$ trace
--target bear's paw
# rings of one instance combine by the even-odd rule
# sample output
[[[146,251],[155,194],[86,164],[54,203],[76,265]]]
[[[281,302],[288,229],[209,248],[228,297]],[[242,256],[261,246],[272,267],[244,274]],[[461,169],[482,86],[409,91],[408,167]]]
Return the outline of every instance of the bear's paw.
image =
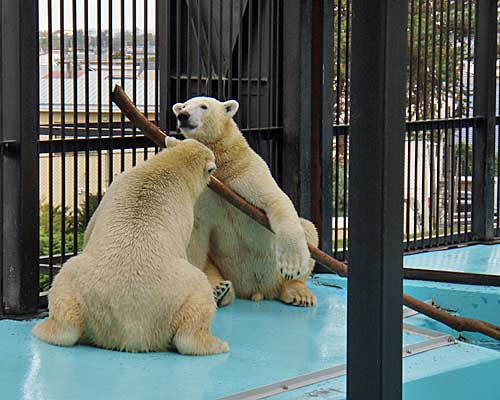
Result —
[[[213,287],[213,292],[214,298],[216,303],[219,307],[230,303],[231,301],[227,302],[227,301],[230,296],[230,292],[233,292],[232,287],[232,283],[228,280],[223,280],[225,281],[220,281],[218,284]]]

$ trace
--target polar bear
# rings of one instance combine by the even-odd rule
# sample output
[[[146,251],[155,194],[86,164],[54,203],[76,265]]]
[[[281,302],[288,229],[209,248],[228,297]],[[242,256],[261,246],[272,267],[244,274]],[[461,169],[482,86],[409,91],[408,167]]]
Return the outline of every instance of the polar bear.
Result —
[[[186,252],[193,224],[193,207],[196,200],[206,187],[209,177],[215,171],[214,155],[209,149],[195,140],[181,141],[167,138],[167,149],[140,165],[124,173],[113,182],[93,218],[85,247],[81,254],[68,260],[56,278],[49,292],[50,317],[36,326],[32,332],[42,340],[56,345],[69,346],[82,342],[105,348],[136,352],[176,350],[182,354],[204,355],[228,352],[228,344],[210,335],[210,325],[217,307],[213,295],[211,286],[205,274],[188,262]]]
[[[224,287],[230,281],[232,286],[225,296],[217,299],[219,305],[229,304],[236,297],[258,301],[262,299],[278,299],[288,304],[299,306],[315,306],[316,298],[306,286],[306,280],[314,265],[308,250],[307,242],[317,246],[318,236],[314,225],[309,221],[299,218],[292,202],[276,183],[263,159],[250,147],[233,119],[240,105],[234,100],[223,102],[207,97],[195,97],[185,103],[177,103],[172,107],[177,119],[178,130],[184,137],[198,140],[214,151],[217,167],[215,176],[257,207],[266,211],[273,233],[266,229],[208,189],[202,193],[196,204],[193,233],[188,248],[188,260],[194,265],[205,271],[214,288]]]

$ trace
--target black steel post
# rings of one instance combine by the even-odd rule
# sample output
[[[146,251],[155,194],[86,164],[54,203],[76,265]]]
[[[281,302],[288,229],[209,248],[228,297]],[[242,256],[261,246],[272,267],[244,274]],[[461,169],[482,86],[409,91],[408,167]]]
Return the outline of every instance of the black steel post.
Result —
[[[349,251],[350,267],[348,289],[348,308],[347,393],[350,400],[366,399],[379,400],[402,399],[402,295],[403,165],[404,143],[405,68],[407,39],[406,34],[408,9],[407,1],[373,0],[354,0],[352,26],[351,122],[350,151],[350,190]]]
[[[10,142],[9,146],[3,145],[0,171],[3,175],[2,199],[3,217],[2,224],[3,252],[1,256],[1,262],[3,278],[3,304],[5,314],[18,314],[31,313],[38,308],[39,284],[38,261],[39,252],[38,233],[39,206],[38,201],[38,164],[37,143],[38,121],[38,0],[19,0],[17,1],[4,1],[0,3],[1,10],[0,33],[1,49],[0,68],[1,90],[0,94],[1,138],[3,142]]]
[[[311,76],[311,93],[309,102],[311,109],[311,206],[312,220],[317,227],[320,238],[320,247],[329,253],[332,249],[332,226],[333,204],[332,178],[333,174],[333,161],[332,157],[333,145],[332,113],[333,89],[333,0],[312,0],[312,11]]]
[[[170,94],[171,92],[171,49],[171,0],[156,0],[156,9],[157,31],[158,54],[155,56],[159,58],[159,99],[160,109],[159,124],[160,128],[166,132],[169,132],[169,122],[172,118],[172,113],[171,109],[172,103]]]
[[[332,122],[332,89],[333,77],[332,63],[333,51],[332,47],[333,5],[331,0],[315,0],[311,2],[288,1],[283,3],[283,124],[284,128],[282,158],[284,166],[282,180],[282,186],[296,206],[301,216],[312,219],[319,231],[321,240],[320,247],[328,252],[332,251]]]
[[[476,34],[474,40],[475,49],[474,72],[474,115],[482,118],[474,129],[473,152],[472,236],[474,240],[488,240],[493,237],[494,189],[495,137],[495,107],[496,85],[497,23],[497,2],[492,0],[487,0],[476,3]]]
[[[282,157],[283,167],[282,178],[282,187],[294,203],[300,215],[305,218],[311,218],[311,106],[311,39],[312,7],[309,1],[284,1],[283,6],[283,86],[282,103],[284,136],[283,134]]]

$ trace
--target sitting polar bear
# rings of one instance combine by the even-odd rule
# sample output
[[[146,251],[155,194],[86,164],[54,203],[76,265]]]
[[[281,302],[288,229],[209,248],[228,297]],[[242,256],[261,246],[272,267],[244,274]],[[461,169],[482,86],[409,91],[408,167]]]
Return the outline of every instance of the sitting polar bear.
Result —
[[[69,347],[79,341],[106,348],[137,352],[176,350],[182,354],[202,355],[228,352],[228,344],[210,335],[210,325],[217,306],[207,276],[187,261],[186,251],[193,224],[193,205],[206,186],[209,178],[215,169],[214,154],[196,140],[180,141],[168,138],[167,150],[119,176],[112,184],[89,225],[86,244],[82,253],[68,261],[57,276],[49,293],[50,314],[48,319],[36,325],[32,332],[43,341]]]
[[[177,118],[178,128],[185,137],[198,140],[214,151],[217,167],[216,176],[255,206],[266,212],[273,234],[207,188],[196,202],[193,232],[188,249],[188,260],[206,273],[215,290],[225,287],[228,279],[232,286],[225,296],[218,299],[219,306],[229,304],[235,297],[257,300],[265,299],[279,299],[285,303],[300,306],[315,306],[316,298],[306,286],[306,280],[314,265],[309,253],[306,240],[317,247],[318,237],[314,224],[299,217],[291,201],[274,180],[264,160],[251,149],[232,118],[240,105],[234,100],[220,102],[213,98],[198,97],[173,106],[173,111]]]

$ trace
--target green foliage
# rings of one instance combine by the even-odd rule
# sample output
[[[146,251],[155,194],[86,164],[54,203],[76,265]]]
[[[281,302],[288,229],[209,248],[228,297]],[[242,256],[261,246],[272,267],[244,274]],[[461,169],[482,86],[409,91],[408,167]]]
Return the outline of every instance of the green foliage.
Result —
[[[336,169],[334,169],[333,180],[333,208],[334,216],[337,215],[340,217],[347,215],[347,205],[349,193],[348,186],[348,168],[346,171],[344,164],[340,164],[336,175]]]
[[[98,206],[99,201],[97,195],[90,195],[88,205],[83,204],[77,209],[76,228],[76,250],[75,247],[75,232],[74,228],[75,220],[75,216],[74,211],[66,207],[64,211],[64,229],[63,226],[63,210],[61,206],[52,206],[52,222],[50,219],[50,206],[46,203],[40,205],[40,225],[39,230],[40,252],[40,256],[48,256],[50,249],[50,234],[52,231],[52,255],[56,255],[61,254],[63,235],[65,240],[64,247],[66,254],[72,254],[75,250],[80,251],[83,247],[83,243],[84,233],[88,222]],[[41,274],[40,279],[40,286],[41,290],[48,290],[49,284],[49,279],[48,275]]]
[[[466,77],[474,71],[467,69],[467,62],[473,60],[473,47],[475,4],[472,0],[459,1],[455,0],[437,0],[433,2],[410,2],[408,24],[409,48],[407,54],[407,66],[409,94],[407,99],[408,105],[408,118],[424,119],[465,115],[471,105],[468,101],[472,92],[472,82]],[[472,20],[469,29],[469,16]]]
[[[475,16],[476,1],[468,0],[436,0],[434,1],[410,1],[408,9],[407,92],[407,119],[431,119],[466,115],[471,105],[469,101],[473,86],[471,78],[466,78],[473,74],[473,66],[467,63],[473,59]],[[339,2],[334,4],[333,37],[333,79],[333,120],[335,125],[348,123],[349,95],[349,61],[351,53],[351,13],[350,2]],[[472,22],[469,29],[469,16]]]

